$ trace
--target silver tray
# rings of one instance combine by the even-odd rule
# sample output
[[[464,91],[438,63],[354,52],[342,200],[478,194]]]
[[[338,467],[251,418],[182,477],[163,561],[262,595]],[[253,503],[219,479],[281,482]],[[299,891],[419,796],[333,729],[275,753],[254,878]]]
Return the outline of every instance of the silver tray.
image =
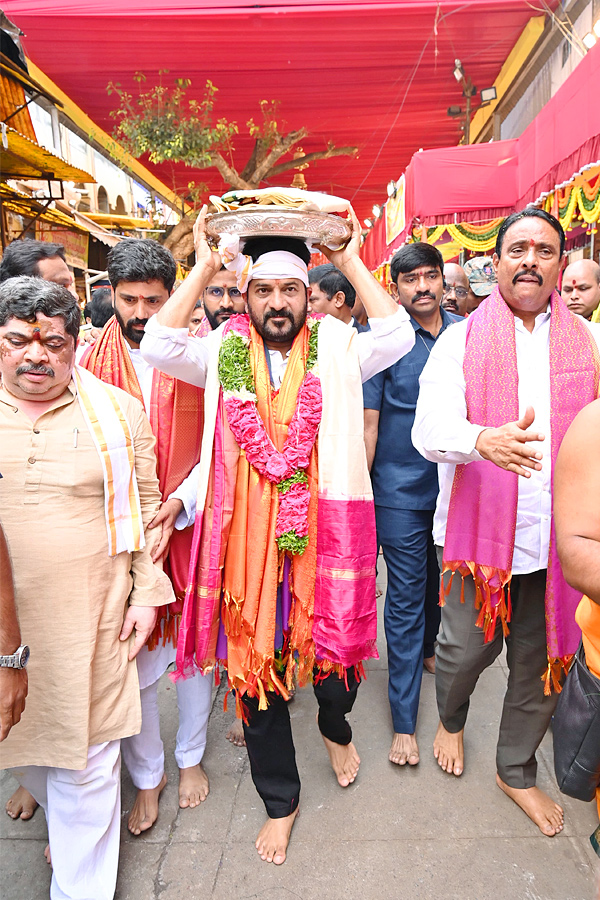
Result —
[[[352,222],[339,216],[315,211],[296,210],[270,206],[250,208],[247,206],[242,209],[209,215],[206,221],[206,232],[208,240],[216,246],[221,234],[233,234],[245,239],[260,236],[281,236],[297,238],[301,240],[325,244],[333,249],[343,246],[352,236]]]

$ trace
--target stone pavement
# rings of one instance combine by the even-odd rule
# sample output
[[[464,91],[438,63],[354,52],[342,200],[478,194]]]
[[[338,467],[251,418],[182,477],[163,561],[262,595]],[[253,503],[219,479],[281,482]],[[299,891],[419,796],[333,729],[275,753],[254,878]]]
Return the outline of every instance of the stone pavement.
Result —
[[[301,813],[295,826],[286,863],[280,867],[260,861],[253,844],[265,815],[252,784],[246,753],[224,740],[233,714],[223,712],[223,687],[215,692],[205,762],[212,789],[206,802],[194,810],[177,809],[177,773],[173,753],[177,724],[175,688],[163,677],[160,698],[169,782],[162,795],[159,820],[146,835],[133,838],[124,826],[135,792],[125,771],[123,777],[123,838],[116,900],[491,900],[598,900],[599,861],[588,840],[596,822],[594,806],[560,796],[553,775],[551,738],[548,734],[539,752],[539,785],[562,803],[565,810],[565,831],[558,837],[547,839],[495,785],[494,750],[507,671],[502,659],[483,674],[472,702],[466,733],[466,769],[459,779],[442,772],[433,758],[431,744],[437,723],[433,677],[424,672],[418,733],[422,762],[415,769],[395,767],[386,760],[391,736],[383,631],[380,627],[380,660],[371,663],[350,720],[362,762],[358,780],[345,791],[337,785],[315,723],[316,702],[310,689],[300,691],[290,707],[302,784]],[[1,813],[1,900],[46,900],[51,874],[42,854],[47,838],[43,814],[38,810],[30,823],[14,822]],[[12,777],[2,772],[0,798],[2,809],[14,786]]]

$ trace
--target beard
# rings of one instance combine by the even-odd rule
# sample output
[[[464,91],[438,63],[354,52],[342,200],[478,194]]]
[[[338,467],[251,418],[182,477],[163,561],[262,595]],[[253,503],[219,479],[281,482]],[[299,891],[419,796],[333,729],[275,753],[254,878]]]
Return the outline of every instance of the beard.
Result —
[[[307,316],[308,302],[306,298],[303,307],[295,319],[291,310],[268,310],[261,318],[257,317],[250,304],[248,304],[248,312],[253,325],[263,339],[276,343],[288,343],[293,341],[303,327]],[[280,324],[274,324],[271,320],[276,317],[286,320]]]
[[[204,305],[204,313],[213,331],[235,314],[233,310],[229,308],[219,308],[212,312]]]
[[[142,339],[145,325],[148,321],[148,318],[143,320],[135,318],[130,320],[126,323],[118,310],[114,306],[114,313],[124,336],[129,339],[132,343],[139,345]]]

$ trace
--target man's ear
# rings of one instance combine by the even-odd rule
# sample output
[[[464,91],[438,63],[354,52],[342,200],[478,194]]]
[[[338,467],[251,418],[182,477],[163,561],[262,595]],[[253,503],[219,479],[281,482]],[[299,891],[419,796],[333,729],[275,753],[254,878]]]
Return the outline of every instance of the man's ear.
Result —
[[[338,291],[332,298],[334,305],[337,309],[341,309],[345,304],[345,295],[343,291]]]
[[[390,285],[390,292],[392,297],[398,302],[399,297],[398,296],[398,290],[397,283],[395,282],[391,282]]]
[[[115,300],[115,291],[113,287],[111,285],[110,291],[111,289],[111,303],[114,309],[116,307]]]
[[[499,258],[496,252],[494,252],[492,256],[492,262],[494,269],[495,273],[497,274],[498,267],[499,263]]]

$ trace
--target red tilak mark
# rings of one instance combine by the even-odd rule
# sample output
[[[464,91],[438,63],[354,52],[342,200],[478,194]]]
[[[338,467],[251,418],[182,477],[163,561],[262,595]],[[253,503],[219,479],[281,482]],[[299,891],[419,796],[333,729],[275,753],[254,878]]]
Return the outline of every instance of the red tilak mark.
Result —
[[[41,333],[40,329],[36,327],[36,328],[33,329],[32,340],[39,341],[41,342]]]
[[[530,239],[530,246],[533,247],[535,246],[535,241],[534,239]]]
[[[576,286],[576,281],[577,280],[573,279],[572,283],[575,288]]]

